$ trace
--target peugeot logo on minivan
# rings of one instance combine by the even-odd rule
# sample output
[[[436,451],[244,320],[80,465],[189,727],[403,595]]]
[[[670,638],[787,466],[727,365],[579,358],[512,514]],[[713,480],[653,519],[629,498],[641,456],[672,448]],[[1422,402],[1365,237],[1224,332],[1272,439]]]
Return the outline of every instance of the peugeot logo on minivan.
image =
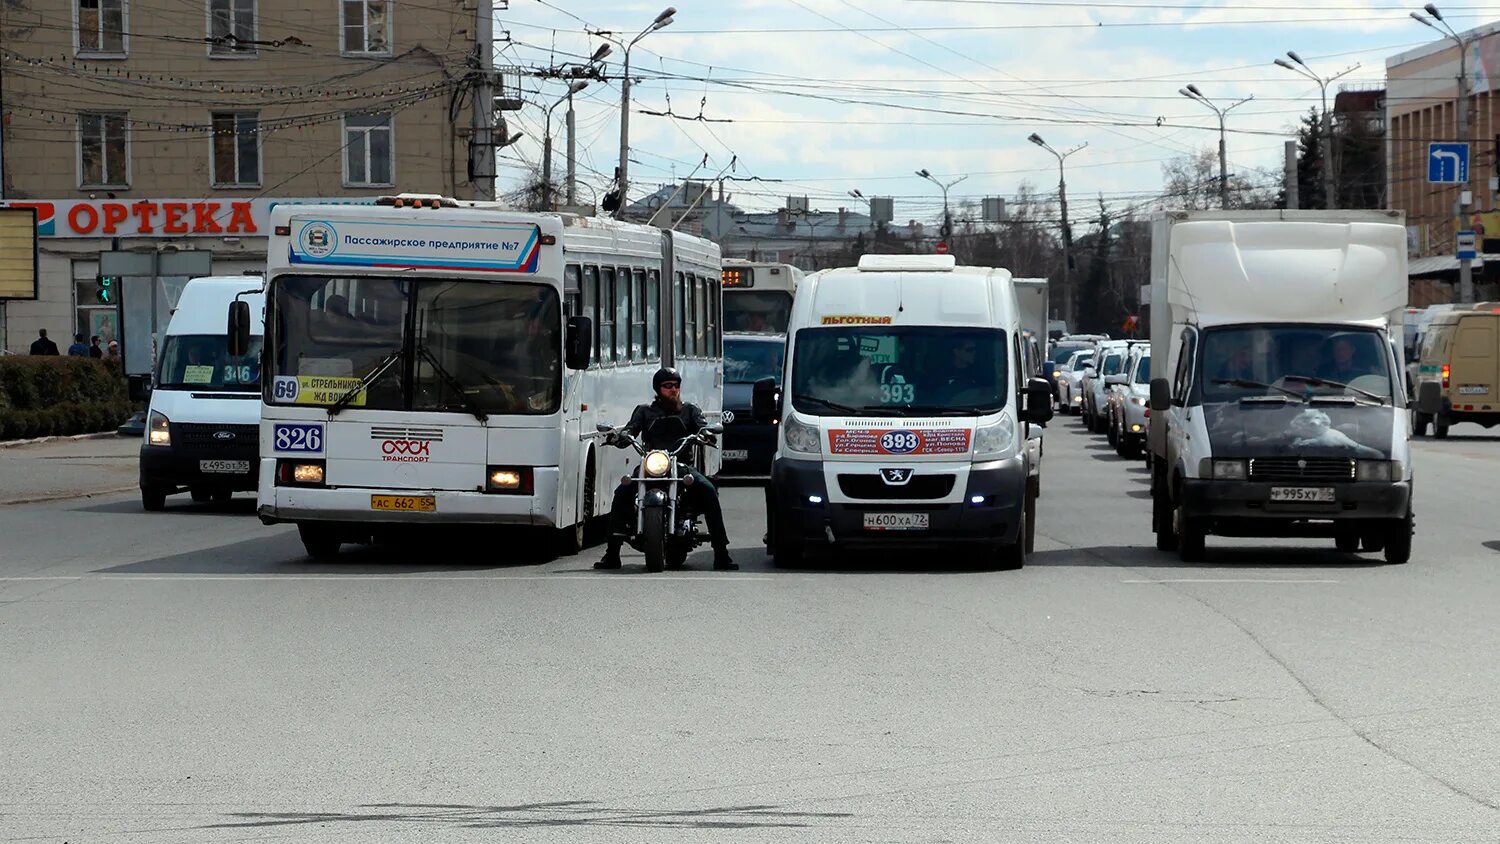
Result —
[[[881,476],[885,483],[892,486],[903,485],[909,481],[914,471],[908,468],[882,468],[880,471]]]

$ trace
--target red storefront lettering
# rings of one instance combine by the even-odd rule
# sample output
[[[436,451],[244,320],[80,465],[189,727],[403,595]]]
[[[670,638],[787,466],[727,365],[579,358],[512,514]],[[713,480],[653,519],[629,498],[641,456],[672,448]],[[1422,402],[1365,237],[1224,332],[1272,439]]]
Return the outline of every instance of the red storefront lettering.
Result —
[[[103,234],[116,234],[118,224],[125,221],[128,217],[128,210],[124,205],[116,203],[108,203],[103,205]]]
[[[187,203],[173,202],[163,203],[165,218],[163,228],[164,233],[179,234],[188,233],[189,229],[187,223],[182,217],[188,213],[189,207]]]
[[[90,233],[98,226],[98,213],[91,205],[81,205],[73,206],[68,215],[68,224],[73,231],[82,234]],[[82,221],[86,216],[87,222]]]
[[[133,205],[133,211],[139,222],[137,229],[138,233],[143,234],[149,234],[155,232],[151,219],[159,209],[156,206],[148,202],[144,201]]]
[[[220,203],[216,202],[198,202],[193,204],[194,218],[193,230],[197,233],[219,233],[223,230],[215,219]]]
[[[251,202],[233,202],[231,218],[226,229],[227,232],[253,234],[258,231],[251,214]]]

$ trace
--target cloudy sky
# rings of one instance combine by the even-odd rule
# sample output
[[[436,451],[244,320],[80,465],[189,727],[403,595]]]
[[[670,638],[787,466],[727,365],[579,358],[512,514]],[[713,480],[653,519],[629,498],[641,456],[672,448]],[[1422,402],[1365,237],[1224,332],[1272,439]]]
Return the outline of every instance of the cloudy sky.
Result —
[[[1035,131],[1057,150],[1088,144],[1067,160],[1068,197],[1081,216],[1097,213],[1099,197],[1118,210],[1161,190],[1163,161],[1218,143],[1218,122],[1211,110],[1177,93],[1188,82],[1223,106],[1254,95],[1228,115],[1229,170],[1261,182],[1279,177],[1283,141],[1293,136],[1298,117],[1319,103],[1319,86],[1271,63],[1292,49],[1324,77],[1361,65],[1335,84],[1380,86],[1387,56],[1431,41],[1436,35],[1407,16],[1420,5],[1386,0],[1249,0],[1238,4],[1143,0],[1097,3],[1039,0],[678,0],[674,24],[643,38],[632,51],[631,198],[688,175],[735,177],[728,189],[743,208],[774,209],[789,195],[808,196],[814,208],[860,207],[849,191],[896,197],[895,219],[933,219],[942,207],[938,187],[912,174],[924,167],[944,181],[967,177],[949,192],[954,204],[987,196],[1013,197],[1023,181],[1055,196],[1056,159],[1026,140]],[[514,0],[498,16],[499,64],[534,68],[584,62],[605,39],[586,31],[607,30],[632,39],[664,9],[660,4],[596,0]],[[621,51],[617,46],[603,68],[608,81],[594,82],[576,97],[582,201],[605,188],[618,158]],[[526,136],[501,154],[501,192],[517,187],[540,160],[544,109],[565,95],[565,83],[527,77],[522,83],[526,108],[508,116],[509,128]],[[1440,6],[1456,29],[1468,29],[1500,16],[1497,6]],[[554,111],[555,172],[562,178],[564,107]]]

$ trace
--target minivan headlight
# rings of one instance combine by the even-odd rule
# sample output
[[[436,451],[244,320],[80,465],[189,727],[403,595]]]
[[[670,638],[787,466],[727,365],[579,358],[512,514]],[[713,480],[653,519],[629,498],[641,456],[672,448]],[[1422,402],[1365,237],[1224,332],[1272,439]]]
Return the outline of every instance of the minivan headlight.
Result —
[[[1015,425],[1008,414],[1003,413],[994,424],[981,427],[976,430],[974,440],[974,459],[1003,456],[1015,446]]]
[[[1217,480],[1242,481],[1247,479],[1247,466],[1245,460],[1222,460],[1214,459],[1212,463],[1212,479]]]
[[[1358,460],[1356,466],[1356,481],[1371,481],[1388,482],[1400,477],[1399,463],[1395,461],[1375,460]]]
[[[785,443],[788,450],[805,454],[821,455],[820,439],[817,427],[802,422],[793,415],[789,415],[783,428]]]
[[[171,438],[168,418],[160,412],[154,410],[149,413],[147,429],[149,444],[155,446],[171,446]]]

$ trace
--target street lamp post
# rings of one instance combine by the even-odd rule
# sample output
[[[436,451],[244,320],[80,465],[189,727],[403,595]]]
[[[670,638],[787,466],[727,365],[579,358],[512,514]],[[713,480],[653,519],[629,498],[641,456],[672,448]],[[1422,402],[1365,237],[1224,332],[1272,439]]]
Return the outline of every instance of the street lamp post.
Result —
[[[577,206],[576,190],[577,186],[576,171],[576,128],[572,94],[576,91],[570,90],[568,96],[568,109],[565,116],[568,137],[567,149],[566,202],[569,207]],[[599,78],[597,65],[612,52],[612,46],[604,43],[593,53],[585,70],[595,74],[595,78]]]
[[[630,49],[644,37],[673,23],[676,10],[673,6],[664,10],[642,31],[627,43],[622,44],[624,53],[621,90],[620,139],[618,190],[619,203],[614,212],[614,219],[623,219],[627,203],[630,96],[631,81],[630,74]]]
[[[550,211],[553,202],[552,181],[552,149],[551,116],[554,110],[565,102],[569,103],[569,174],[571,178],[573,166],[573,142],[571,118],[572,112],[571,102],[573,94],[577,93],[587,87],[588,80],[578,80],[570,84],[566,93],[546,110],[544,128],[543,171],[542,178],[544,198]],[[573,204],[571,194],[568,199],[569,204]],[[570,178],[569,189],[573,188]]]
[[[1221,208],[1227,208],[1227,170],[1225,117],[1229,111],[1253,99],[1253,95],[1249,96],[1221,109],[1209,99],[1193,84],[1189,84],[1184,88],[1179,90],[1180,94],[1204,105],[1216,113],[1219,121],[1219,143],[1218,152],[1220,171],[1220,185],[1219,189]]]
[[[1071,232],[1068,220],[1068,212],[1064,163],[1067,157],[1081,150],[1087,146],[1086,142],[1063,152],[1059,152],[1048,144],[1038,134],[1034,133],[1029,136],[1029,141],[1053,154],[1058,159],[1059,171],[1059,193],[1063,250],[1062,282],[1063,310],[1066,319],[1071,326],[1074,321],[1074,293],[1071,282]]]
[[[1457,131],[1466,143],[1472,144],[1473,126],[1473,115],[1469,107],[1469,83],[1466,64],[1468,50],[1474,38],[1463,38],[1444,19],[1435,5],[1429,2],[1423,7],[1431,19],[1417,12],[1410,13],[1412,18],[1438,32],[1445,38],[1454,42],[1459,47],[1459,67],[1456,108]],[[1471,259],[1464,258],[1459,261],[1460,301],[1463,305],[1475,302]],[[1469,217],[1472,194],[1469,188],[1470,183],[1466,180],[1459,184],[1460,227],[1466,226]],[[1433,20],[1443,24],[1438,26]],[[1455,246],[1457,236],[1455,228]]]
[[[952,222],[948,199],[948,192],[952,187],[968,178],[967,174],[945,184],[932,175],[927,169],[923,169],[916,171],[916,175],[938,185],[942,192],[944,221],[940,234],[945,244],[952,234]]]
[[[1307,65],[1295,51],[1288,51],[1287,56],[1291,61],[1280,58],[1274,59],[1274,64],[1297,73],[1317,83],[1320,87],[1322,136],[1321,148],[1323,161],[1322,171],[1325,194],[1325,209],[1334,209],[1338,207],[1332,139],[1332,123],[1326,95],[1328,85],[1360,67],[1358,63],[1331,77],[1322,78]]]

